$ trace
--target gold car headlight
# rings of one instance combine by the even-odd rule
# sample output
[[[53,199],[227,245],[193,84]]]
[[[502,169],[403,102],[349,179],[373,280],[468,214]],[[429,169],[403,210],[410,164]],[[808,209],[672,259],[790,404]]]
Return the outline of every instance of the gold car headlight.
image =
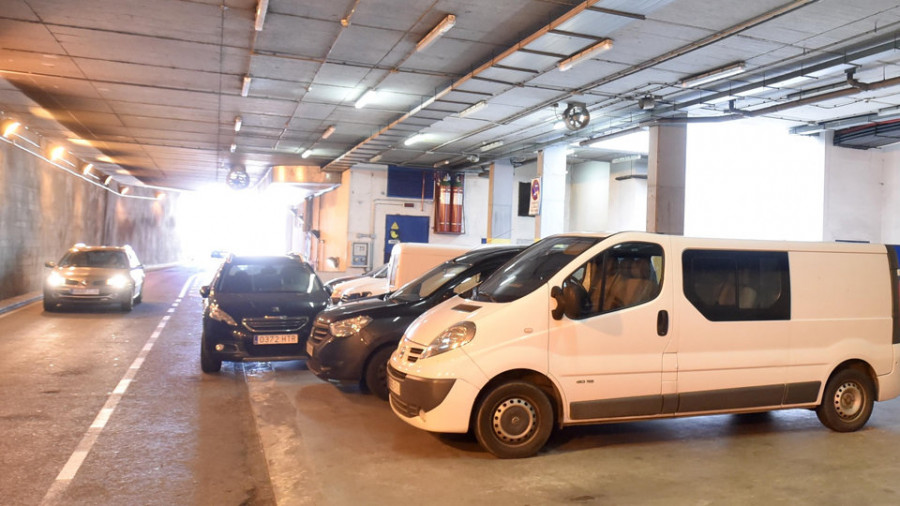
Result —
[[[66,280],[62,275],[55,271],[52,271],[47,278],[47,285],[53,287],[58,287],[64,285]]]

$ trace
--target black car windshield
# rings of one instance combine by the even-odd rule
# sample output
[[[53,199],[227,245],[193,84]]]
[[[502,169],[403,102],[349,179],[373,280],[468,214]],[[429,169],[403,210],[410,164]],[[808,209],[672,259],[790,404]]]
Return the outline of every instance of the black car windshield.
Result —
[[[73,251],[66,254],[59,263],[59,267],[86,267],[109,268],[129,268],[128,260],[124,251],[112,250],[96,250],[94,251]]]
[[[448,261],[432,269],[425,274],[401,287],[390,295],[388,299],[396,301],[413,302],[424,299],[434,293],[443,286],[454,279],[461,273],[472,267],[471,264]]]
[[[221,293],[245,293],[278,292],[311,293],[321,290],[318,279],[306,266],[294,261],[261,261],[238,261],[224,265],[218,288]]]
[[[479,301],[502,302],[509,302],[529,294],[543,284],[578,255],[603,239],[599,237],[558,236],[545,239],[531,246],[516,257],[502,269],[495,272],[482,284],[478,287],[474,299]]]

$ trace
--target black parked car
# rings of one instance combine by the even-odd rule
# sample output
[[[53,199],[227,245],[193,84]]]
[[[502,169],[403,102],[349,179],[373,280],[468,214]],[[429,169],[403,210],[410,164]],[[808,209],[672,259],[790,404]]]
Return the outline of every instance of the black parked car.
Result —
[[[420,277],[386,296],[330,307],[319,314],[307,346],[309,357],[307,367],[321,379],[339,382],[359,382],[361,386],[384,399],[388,398],[386,364],[408,326],[419,316],[432,307],[456,295],[469,291],[525,247],[506,246],[477,249],[441,264]]]
[[[203,328],[201,340],[201,369],[207,373],[218,372],[223,361],[269,361],[305,358],[305,345],[316,314],[326,307],[329,294],[309,265],[299,257],[287,256],[229,256],[218,269],[210,285],[201,287],[200,292],[204,299]]]

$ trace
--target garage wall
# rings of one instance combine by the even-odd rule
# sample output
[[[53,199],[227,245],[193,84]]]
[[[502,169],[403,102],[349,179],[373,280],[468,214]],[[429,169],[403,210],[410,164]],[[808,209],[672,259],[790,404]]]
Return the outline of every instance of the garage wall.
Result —
[[[343,247],[341,265],[335,272],[321,272],[322,279],[329,279],[341,273],[356,274],[381,265],[383,261],[385,217],[389,214],[412,216],[427,216],[433,222],[433,200],[411,199],[387,197],[387,166],[372,164],[360,164],[345,172],[342,185],[347,193],[346,204],[341,204],[339,199],[321,199],[321,216],[333,213],[346,221],[345,233],[346,241]],[[429,242],[437,244],[452,244],[477,247],[487,236],[488,197],[490,189],[489,179],[466,174],[464,190],[464,234],[438,234],[430,231]],[[350,267],[350,249],[355,241],[369,244],[370,265],[366,268]],[[340,205],[345,205],[349,212],[340,210]]]
[[[92,244],[132,244],[143,263],[150,265],[173,262],[179,259],[180,245],[176,235],[173,209],[177,204],[177,195],[171,193],[165,201],[127,199],[119,197],[55,167],[5,142],[0,142],[0,300],[41,290],[46,270],[44,261],[57,261],[67,249],[77,242]]]
[[[570,199],[567,211],[567,231],[594,232],[603,232],[608,230],[608,224],[610,180],[610,163],[595,161],[569,165],[570,188],[569,189]]]
[[[884,186],[883,197],[881,238],[882,242],[890,244],[900,244],[900,146],[885,148],[883,163],[883,174]]]
[[[830,133],[821,137],[824,153],[824,207],[823,240],[828,241],[842,240],[851,241],[882,242],[882,219],[885,200],[885,153],[879,149],[859,150],[832,146],[832,137]]]

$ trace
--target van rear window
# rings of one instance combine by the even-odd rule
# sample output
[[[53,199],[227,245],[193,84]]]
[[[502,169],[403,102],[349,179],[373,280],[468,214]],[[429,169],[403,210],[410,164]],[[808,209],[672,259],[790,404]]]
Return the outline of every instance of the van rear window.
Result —
[[[704,317],[712,321],[790,320],[790,280],[787,252],[715,250],[687,250],[683,253],[684,295]]]

